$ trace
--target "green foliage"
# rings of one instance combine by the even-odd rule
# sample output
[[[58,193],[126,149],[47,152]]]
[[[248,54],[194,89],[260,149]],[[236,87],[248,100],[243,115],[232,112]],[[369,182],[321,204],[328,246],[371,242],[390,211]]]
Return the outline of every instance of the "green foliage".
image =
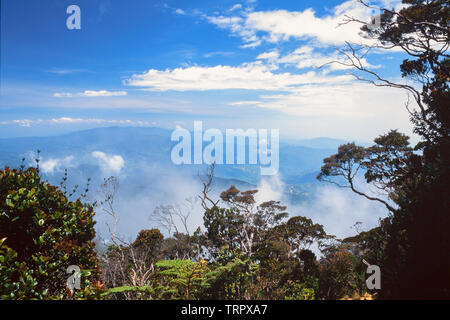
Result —
[[[158,274],[162,277],[163,283],[165,283],[170,291],[167,292],[171,293],[171,298],[183,298],[188,299],[196,297],[197,294],[203,284],[205,279],[205,275],[208,269],[207,263],[204,259],[199,262],[194,262],[190,260],[180,260],[165,260],[157,262],[155,266],[158,270]],[[170,290],[172,284],[177,290]]]
[[[208,230],[207,235],[208,242],[210,243],[210,247],[221,248],[225,246],[232,249],[239,247],[239,231],[242,226],[242,216],[239,215],[239,211],[234,208],[220,208],[215,206],[210,209],[205,211],[203,218],[205,228]]]
[[[160,229],[151,229],[149,230],[141,230],[138,235],[136,239],[133,243],[132,246],[137,247],[155,247],[159,245],[162,241],[164,237],[159,230]]]
[[[320,296],[326,299],[339,299],[345,296],[352,296],[354,292],[359,290],[359,285],[360,279],[358,274],[355,270],[355,263],[356,261],[348,251],[343,250],[339,250],[331,253],[322,260],[319,267],[320,272],[319,285]]]
[[[5,297],[19,297],[24,299],[41,298],[65,298],[73,296],[72,292],[66,293],[67,266],[77,265],[85,272],[82,278],[82,291],[76,292],[75,297],[80,298],[93,297],[97,296],[95,284],[99,275],[99,268],[93,241],[95,234],[93,217],[94,213],[92,206],[83,205],[80,199],[73,201],[69,201],[63,192],[56,187],[42,181],[35,168],[12,170],[7,167],[0,171],[0,237],[7,239],[2,242],[2,259],[6,261],[2,266],[2,277],[11,277],[12,283],[7,283],[2,281],[0,294]]]
[[[305,284],[299,281],[294,281],[290,282],[287,282],[282,289],[282,296],[286,300],[314,300],[315,298],[315,293],[314,289],[305,287]]]
[[[147,294],[154,295],[156,290],[153,288],[149,286],[140,286],[142,287],[136,286],[120,286],[122,287],[118,287],[112,288],[110,289],[105,292],[101,293],[101,298],[105,299],[111,296],[118,295],[122,294],[126,292],[132,292],[140,294],[141,292],[145,297]]]
[[[205,287],[203,294],[205,298],[212,299],[256,299],[260,298],[256,285],[259,272],[259,265],[242,255],[225,247],[225,249],[220,250],[216,262],[209,267],[210,271],[206,274]]]
[[[44,298],[47,292],[43,292],[41,296],[35,289],[37,283],[33,276],[33,270],[29,270],[26,266],[24,262],[17,261],[17,252],[8,247],[4,243],[6,238],[0,240],[0,299],[2,300],[9,299],[14,300],[27,298],[29,294],[42,298]]]

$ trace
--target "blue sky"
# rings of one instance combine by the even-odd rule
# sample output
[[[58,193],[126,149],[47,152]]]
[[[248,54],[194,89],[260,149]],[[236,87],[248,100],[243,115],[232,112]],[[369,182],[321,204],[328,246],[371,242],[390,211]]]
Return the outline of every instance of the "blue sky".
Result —
[[[340,58],[335,51],[347,41],[359,43],[365,40],[358,35],[359,26],[354,24],[337,27],[347,14],[369,20],[372,13],[354,1],[226,1],[70,0],[1,0],[1,66],[0,137],[51,135],[81,129],[112,125],[153,126],[172,128],[179,126],[191,128],[194,120],[204,121],[204,127],[227,128],[279,128],[282,136],[300,138],[327,136],[346,139],[369,140],[391,128],[397,128],[408,133],[411,129],[404,106],[406,93],[392,89],[377,89],[356,81],[348,74],[350,70],[331,65],[318,69],[321,64]],[[370,53],[365,63],[390,79],[399,79],[398,64],[404,57],[399,51]],[[81,8],[81,30],[68,30],[66,26],[66,8],[73,3]],[[400,2],[383,0],[384,4],[394,7]]]

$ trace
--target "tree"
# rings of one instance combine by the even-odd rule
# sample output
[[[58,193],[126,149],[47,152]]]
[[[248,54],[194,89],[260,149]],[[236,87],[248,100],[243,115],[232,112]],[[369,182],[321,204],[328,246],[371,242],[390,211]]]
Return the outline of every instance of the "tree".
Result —
[[[395,202],[398,198],[401,192],[400,187],[403,177],[409,174],[409,167],[411,162],[418,158],[413,152],[413,148],[409,144],[409,137],[392,129],[389,133],[379,136],[374,140],[375,144],[367,148],[355,145],[355,143],[348,143],[340,146],[337,153],[323,160],[324,164],[317,178],[322,181],[329,182],[341,187],[350,189],[355,193],[369,200],[381,202],[392,214],[395,210],[394,206],[387,199]],[[356,180],[361,177],[362,172],[367,183],[376,188],[378,196],[368,192],[364,192],[359,189],[356,184]]]
[[[354,68],[363,75],[354,74],[356,78],[376,85],[403,89],[410,93],[417,105],[417,110],[411,110],[408,102],[407,107],[416,126],[415,131],[428,141],[446,139],[449,135],[450,114],[447,106],[449,99],[448,85],[449,77],[449,58],[448,51],[450,39],[450,28],[448,22],[450,7],[447,0],[402,0],[404,6],[398,11],[391,9],[371,6],[364,1],[358,0],[365,6],[377,9],[382,12],[378,26],[370,25],[353,17],[349,17],[342,23],[361,23],[362,36],[376,41],[377,44],[357,46],[347,43],[347,48],[339,50],[345,58],[345,62],[334,61]],[[408,56],[400,66],[402,76],[411,79],[421,86],[421,90],[412,85],[393,82],[384,78],[374,71],[366,67],[362,62],[362,58],[373,49],[389,50],[394,48],[404,51]]]
[[[286,242],[290,245],[291,252],[294,251],[295,257],[299,260],[306,260],[301,258],[305,255],[305,249],[309,249],[312,244],[317,241],[328,237],[324,230],[322,225],[318,224],[314,224],[312,220],[306,217],[301,216],[297,216],[289,219],[286,223],[281,226],[285,232],[285,238]]]
[[[108,292],[108,296],[117,296],[127,299],[152,298],[155,293],[148,288],[155,273],[155,263],[161,256],[160,252],[163,241],[163,236],[158,229],[141,230],[135,240],[131,244],[117,234],[117,228],[119,221],[115,208],[115,198],[119,188],[119,183],[115,177],[110,177],[105,179],[101,190],[105,200],[101,202],[101,207],[112,219],[112,225],[107,221],[107,225],[110,235],[110,244],[107,250],[101,257],[102,265],[103,269],[102,278],[107,287],[117,288]]]
[[[163,281],[168,284],[169,289],[172,283],[177,290],[168,290],[168,292],[172,292],[171,298],[177,298],[192,299],[200,289],[203,284],[206,272],[208,268],[207,261],[203,260],[199,262],[194,262],[190,260],[181,260],[178,259],[174,260],[166,260],[160,261],[155,265],[158,269],[158,274],[163,277]]]
[[[236,251],[225,248],[220,250],[214,262],[209,265],[209,270],[205,277],[205,284],[202,296],[207,299],[223,299],[227,300],[232,299],[261,299],[261,291],[258,285],[259,265],[251,259]]]
[[[202,251],[198,237],[200,232],[199,228],[191,235],[188,224],[189,219],[195,207],[197,198],[186,198],[182,204],[168,205],[160,205],[155,208],[150,219],[166,230],[170,237],[164,241],[164,249],[168,257],[172,257],[175,259],[190,259],[197,258],[199,261]]]
[[[28,168],[11,169],[7,167],[0,171],[0,234],[2,250],[0,257],[2,264],[0,270],[0,296],[7,298],[45,299],[54,298],[62,299],[71,297],[90,298],[97,296],[96,289],[99,279],[100,269],[95,249],[94,211],[92,206],[82,203],[80,199],[71,202],[59,188],[42,181],[37,169],[32,167]],[[73,292],[66,287],[66,281],[69,276],[65,270],[71,265],[78,265],[82,272],[81,283],[83,289]]]
[[[243,253],[250,257],[254,254],[254,247],[265,242],[270,236],[269,229],[279,225],[289,214],[285,211],[287,207],[280,205],[280,201],[267,201],[257,205],[254,196],[259,191],[255,190],[240,191],[234,186],[231,187],[219,195],[222,200],[233,212],[237,213],[236,222],[235,221],[237,235],[239,240],[239,246]]]
[[[360,279],[359,279],[358,274],[355,269],[357,263],[349,252],[345,250],[339,249],[335,251],[332,251],[322,259],[319,268],[319,296],[326,299],[339,299],[345,296],[351,296],[358,291]]]
[[[450,69],[450,61],[448,51],[450,40],[450,29],[448,21],[450,6],[447,0],[402,0],[404,6],[398,11],[382,7],[381,22],[377,27],[369,26],[351,16],[343,23],[363,23],[361,30],[366,37],[376,40],[378,44],[357,46],[348,43],[346,48],[338,50],[346,58],[345,62],[337,62],[354,68],[356,78],[374,85],[404,89],[413,97],[416,107],[411,106],[410,101],[406,103],[415,131],[423,139],[414,147],[420,154],[405,154],[404,162],[400,167],[394,163],[395,175],[382,168],[382,173],[367,167],[366,180],[374,179],[395,191],[392,198],[398,206],[394,210],[387,206],[391,213],[389,222],[386,227],[387,243],[383,255],[383,270],[387,269],[391,275],[383,278],[382,294],[383,298],[450,298],[450,292],[450,199],[448,183],[450,177],[450,95],[449,91]],[[413,84],[390,81],[364,65],[361,60],[371,49],[394,49],[402,49],[408,56],[400,66],[402,77],[412,80]],[[374,158],[376,165],[393,165],[390,159]],[[330,162],[332,170],[339,169],[339,162]],[[322,173],[326,176],[335,172],[326,168]],[[356,153],[350,157],[358,160],[358,165],[362,161]],[[403,144],[398,140],[397,151]]]

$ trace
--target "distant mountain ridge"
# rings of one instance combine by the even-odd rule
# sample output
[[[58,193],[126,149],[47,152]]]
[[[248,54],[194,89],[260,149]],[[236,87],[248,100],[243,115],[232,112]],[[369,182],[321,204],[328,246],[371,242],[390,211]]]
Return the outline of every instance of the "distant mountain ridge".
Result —
[[[348,140],[331,138],[323,137],[316,137],[318,138],[304,139],[297,140],[289,139],[285,139],[284,143],[295,146],[302,146],[311,148],[326,149],[337,149],[340,145],[351,142],[355,142],[357,144],[363,146],[367,146],[371,144],[369,143],[356,140]]]
[[[123,168],[120,172],[130,193],[138,192],[148,184],[147,180],[142,180],[143,172],[151,172],[151,176],[169,176],[175,173],[188,177],[195,177],[206,169],[206,165],[178,165],[173,164],[170,157],[172,148],[177,142],[171,141],[171,130],[152,127],[103,127],[64,134],[59,136],[12,138],[0,139],[0,166],[18,167],[21,163],[22,156],[27,158],[27,164],[32,163],[33,152],[40,150],[43,162],[53,161],[55,171],[47,174],[50,181],[56,183],[63,173],[63,167],[67,166],[71,175],[76,183],[81,184],[89,177],[101,181],[102,177],[115,174],[112,172],[105,172],[91,155],[95,152],[100,152],[109,157],[120,156],[124,162]],[[324,158],[336,152],[338,146],[347,141],[330,138],[316,138],[296,141],[286,140],[280,140],[279,177],[287,186],[288,191],[294,198],[306,193],[318,182],[315,178],[320,169]],[[215,174],[221,187],[232,184],[239,185],[243,188],[253,188],[260,183],[259,165],[234,165],[217,165]]]
[[[198,175],[205,173],[206,165],[174,165],[170,157],[172,148],[177,142],[171,141],[171,130],[149,127],[105,127],[74,132],[57,136],[12,138],[0,139],[0,166],[20,167],[22,157],[26,158],[25,165],[34,165],[33,160],[39,148],[41,152],[40,168],[44,179],[55,185],[59,185],[64,175],[64,168],[68,169],[68,189],[78,184],[83,191],[89,177],[91,179],[90,198],[102,201],[101,185],[104,179],[112,175],[118,176],[119,186],[117,209],[127,222],[124,227],[129,235],[149,224],[148,218],[154,208],[161,204],[181,204],[188,198],[198,199],[197,195],[201,192],[201,183]],[[347,141],[328,138],[293,141],[280,140],[279,161],[279,172],[277,176],[268,176],[260,177],[259,165],[217,165],[214,178],[212,197],[217,198],[221,192],[233,185],[241,190],[258,189],[261,197],[267,200],[279,200],[288,205],[307,205],[312,202],[321,185],[316,178],[324,159],[337,151],[337,146]],[[106,217],[99,210],[99,228],[103,228]],[[201,224],[201,220],[193,220],[193,224]]]
[[[57,136],[13,138],[0,139],[0,165],[18,166],[23,156],[27,156],[29,152],[41,151],[43,158],[85,155],[95,151],[101,151],[108,154],[117,154],[121,156],[128,162],[143,161],[149,163],[158,163],[171,166],[170,155],[171,149],[177,143],[170,140],[171,130],[152,127],[104,127],[70,133]],[[301,176],[319,170],[323,158],[335,152],[337,146],[346,141],[329,138],[317,138],[292,142],[280,141],[280,162],[279,169],[282,176],[286,178]],[[258,183],[255,178],[257,166],[229,165],[218,165],[218,174],[225,178],[242,180],[252,184]]]

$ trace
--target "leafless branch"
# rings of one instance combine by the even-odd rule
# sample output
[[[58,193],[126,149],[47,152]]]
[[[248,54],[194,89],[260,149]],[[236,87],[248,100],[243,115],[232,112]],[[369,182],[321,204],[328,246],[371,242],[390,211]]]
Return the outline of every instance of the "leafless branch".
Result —
[[[211,199],[208,195],[212,190],[212,184],[214,177],[215,163],[213,163],[213,164],[209,166],[206,172],[205,177],[202,177],[199,173],[198,176],[201,181],[203,186],[201,195],[197,195],[201,201],[202,206],[204,210],[209,210],[214,207],[216,207],[220,200],[215,201]]]

